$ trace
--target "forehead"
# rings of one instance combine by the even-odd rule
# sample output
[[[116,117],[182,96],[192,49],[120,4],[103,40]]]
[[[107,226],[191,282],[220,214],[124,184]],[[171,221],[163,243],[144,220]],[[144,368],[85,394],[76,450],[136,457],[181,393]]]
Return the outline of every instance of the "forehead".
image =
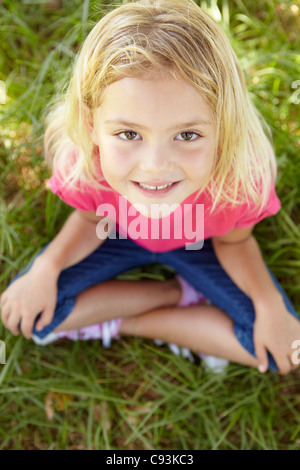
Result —
[[[99,116],[106,120],[111,120],[122,117],[125,121],[139,118],[142,121],[149,118],[157,120],[165,119],[169,122],[177,118],[183,121],[187,121],[196,116],[204,121],[212,121],[212,115],[211,108],[195,87],[181,79],[176,79],[171,76],[161,78],[126,77],[113,83],[106,88],[103,94],[103,98],[99,110]]]

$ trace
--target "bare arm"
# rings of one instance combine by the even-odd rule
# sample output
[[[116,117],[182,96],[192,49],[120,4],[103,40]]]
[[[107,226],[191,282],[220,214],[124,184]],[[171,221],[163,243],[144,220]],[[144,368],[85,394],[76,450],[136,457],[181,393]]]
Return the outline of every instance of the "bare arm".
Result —
[[[65,269],[79,262],[90,254],[105,241],[97,237],[96,230],[97,224],[104,217],[98,217],[89,212],[85,213],[77,210],[71,214],[58,234],[45,250],[35,260],[28,272],[14,281],[1,296],[0,302],[1,306],[1,315],[4,326],[10,330],[13,334],[18,335],[20,331],[19,327],[21,323],[21,330],[26,338],[30,338],[35,319],[39,313],[41,314],[36,324],[36,330],[40,330],[50,323],[53,317],[57,298],[57,283],[60,272]]]
[[[272,298],[279,298],[281,296],[273,282],[264,262],[261,252],[255,237],[251,234],[252,228],[248,229],[236,230],[224,237],[217,237],[212,240],[214,249],[219,262],[230,277],[235,283],[246,295],[250,297],[254,304],[258,305],[267,301]]]
[[[288,312],[281,294],[274,284],[265,264],[256,240],[251,234],[251,229],[233,231],[225,237],[213,240],[213,244],[217,258],[227,273],[240,289],[252,300],[255,312],[255,318],[253,335],[255,350],[261,372],[265,372],[268,367],[267,351],[272,353],[281,374],[288,373],[293,366],[291,365],[292,343],[299,335],[299,322]]]
[[[41,265],[50,267],[58,273],[67,268],[79,262],[93,252],[105,241],[98,238],[96,232],[96,227],[103,217],[96,216],[94,213],[75,210],[68,218],[60,231],[43,253],[35,259],[34,265]]]

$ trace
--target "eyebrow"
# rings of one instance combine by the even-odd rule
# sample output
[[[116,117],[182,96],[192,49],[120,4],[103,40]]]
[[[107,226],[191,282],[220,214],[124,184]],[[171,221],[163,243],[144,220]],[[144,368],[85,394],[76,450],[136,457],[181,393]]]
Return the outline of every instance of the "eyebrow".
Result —
[[[168,132],[174,131],[181,128],[187,128],[192,127],[196,125],[212,125],[212,123],[210,120],[196,119],[195,120],[187,122],[181,123],[179,123],[172,127],[167,129],[167,133]],[[117,119],[113,120],[108,120],[103,123],[106,124],[117,124],[122,125],[128,127],[136,128],[149,132],[151,129],[143,125],[131,122]]]

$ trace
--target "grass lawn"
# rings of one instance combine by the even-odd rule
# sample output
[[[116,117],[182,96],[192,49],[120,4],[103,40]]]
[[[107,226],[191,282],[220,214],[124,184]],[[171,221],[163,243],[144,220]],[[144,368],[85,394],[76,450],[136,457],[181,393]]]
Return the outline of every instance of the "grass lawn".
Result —
[[[6,343],[6,365],[0,365],[0,449],[153,449],[157,450],[230,449],[277,449],[292,450],[300,448],[300,370],[283,377],[271,371],[263,375],[254,370],[231,363],[225,375],[215,376],[206,372],[199,362],[192,363],[171,353],[167,347],[158,347],[152,342],[133,338],[116,341],[111,349],[104,349],[99,342],[61,342],[42,348],[21,337],[14,337],[0,325],[0,339]],[[69,70],[79,46],[108,5],[118,5],[115,1],[43,0],[3,0],[0,4],[0,154],[0,294],[21,268],[58,232],[71,210],[46,188],[49,172],[43,160],[43,120],[50,98],[65,86]],[[224,26],[241,61],[253,99],[272,129],[278,164],[277,192],[282,202],[282,209],[277,215],[261,222],[254,230],[265,259],[282,284],[300,314],[300,95],[300,0],[224,1],[198,1]],[[171,273],[157,265],[129,273],[121,278],[148,278],[163,279]]]

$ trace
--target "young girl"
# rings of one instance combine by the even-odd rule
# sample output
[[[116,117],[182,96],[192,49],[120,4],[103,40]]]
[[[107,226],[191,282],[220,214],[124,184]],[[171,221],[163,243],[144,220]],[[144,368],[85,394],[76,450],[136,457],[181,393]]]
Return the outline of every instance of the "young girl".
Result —
[[[1,296],[2,322],[15,335],[20,334],[45,344],[59,337],[82,338],[102,338],[106,346],[117,335],[131,335],[162,340],[204,354],[255,367],[264,372],[269,368],[285,374],[298,366],[293,358],[293,342],[300,338],[300,323],[296,312],[282,288],[266,266],[252,232],[259,221],[280,211],[280,203],[275,192],[276,165],[272,147],[263,130],[262,121],[250,100],[241,68],[225,34],[211,18],[190,0],[148,1],[129,2],[102,18],[86,39],[76,62],[67,93],[50,115],[45,137],[47,158],[54,166],[49,188],[74,209],[58,234],[13,281]],[[172,267],[177,274],[176,278],[163,281],[123,281],[114,279],[119,273],[151,263],[159,263]]]

